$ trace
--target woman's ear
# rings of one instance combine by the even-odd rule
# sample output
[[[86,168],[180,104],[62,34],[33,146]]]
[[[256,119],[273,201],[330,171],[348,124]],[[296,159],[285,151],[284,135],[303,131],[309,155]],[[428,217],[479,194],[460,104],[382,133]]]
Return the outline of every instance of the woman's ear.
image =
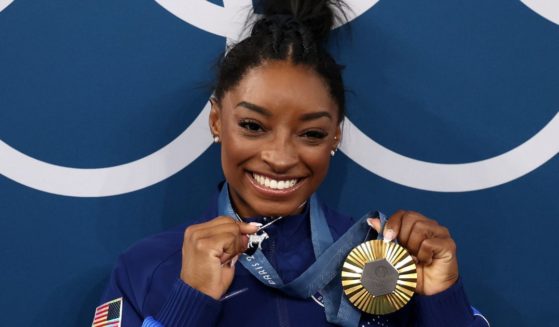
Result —
[[[221,136],[221,109],[218,101],[215,97],[211,97],[210,101],[211,105],[211,108],[209,118],[209,124],[210,130],[215,141],[217,139],[216,143],[218,142]]]

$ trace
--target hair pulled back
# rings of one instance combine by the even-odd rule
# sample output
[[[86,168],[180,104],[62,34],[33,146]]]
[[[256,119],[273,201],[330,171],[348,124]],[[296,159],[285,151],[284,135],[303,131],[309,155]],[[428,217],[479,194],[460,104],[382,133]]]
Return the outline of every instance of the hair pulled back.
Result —
[[[254,23],[249,37],[232,46],[218,64],[217,83],[213,94],[219,102],[225,93],[237,85],[248,71],[270,60],[287,60],[297,65],[304,65],[314,70],[324,81],[339,110],[339,120],[342,121],[345,114],[345,91],[341,74],[342,67],[336,63],[325,48],[329,33],[335,22],[344,17],[344,10],[345,5],[342,1],[330,0],[262,0],[255,3],[255,7],[260,8],[263,15]],[[342,17],[335,14],[335,7]]]

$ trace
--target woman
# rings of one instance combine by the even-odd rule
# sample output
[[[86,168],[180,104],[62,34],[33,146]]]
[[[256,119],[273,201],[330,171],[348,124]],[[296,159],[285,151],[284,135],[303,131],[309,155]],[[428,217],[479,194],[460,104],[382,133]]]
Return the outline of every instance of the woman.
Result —
[[[327,174],[330,157],[335,154],[341,138],[341,124],[345,114],[345,101],[341,70],[323,47],[335,19],[331,6],[341,7],[341,3],[328,1],[269,1],[265,4],[264,17],[255,23],[250,37],[231,48],[221,63],[210,116],[210,126],[215,142],[221,143],[222,165],[226,183],[221,185],[210,209],[196,224],[157,235],[140,242],[120,257],[93,324],[98,327],[106,320],[125,326],[301,326],[356,325],[401,326],[486,326],[482,319],[473,315],[459,280],[455,244],[446,228],[418,213],[405,211],[395,212],[384,227],[384,239],[395,239],[415,257],[418,274],[417,295],[401,310],[383,317],[364,314],[349,306],[339,284],[339,255],[364,240],[362,234],[369,226],[332,211],[312,196]],[[377,231],[381,232],[381,220],[370,218],[366,222]],[[248,249],[252,255],[243,254]]]

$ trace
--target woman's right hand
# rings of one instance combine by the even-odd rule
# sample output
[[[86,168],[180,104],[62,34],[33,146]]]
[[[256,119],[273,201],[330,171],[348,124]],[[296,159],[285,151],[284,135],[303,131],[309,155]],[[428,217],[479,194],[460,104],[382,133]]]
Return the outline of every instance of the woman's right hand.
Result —
[[[235,263],[239,255],[247,249],[248,235],[257,232],[259,226],[239,222],[227,216],[219,216],[205,223],[190,226],[185,230],[182,251],[182,265],[180,277],[185,283],[217,300],[221,298],[231,285],[235,270]]]

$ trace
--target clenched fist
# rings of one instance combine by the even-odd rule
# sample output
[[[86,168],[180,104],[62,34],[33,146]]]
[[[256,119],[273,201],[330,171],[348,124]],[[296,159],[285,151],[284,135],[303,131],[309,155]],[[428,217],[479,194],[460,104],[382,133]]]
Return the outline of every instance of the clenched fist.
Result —
[[[185,283],[217,300],[221,298],[230,286],[234,277],[235,263],[239,255],[246,250],[248,242],[248,234],[255,233],[258,229],[258,225],[237,222],[232,217],[220,216],[208,222],[190,226],[185,230],[182,251],[182,264],[180,277]]]
[[[457,280],[459,275],[456,254],[456,245],[447,228],[428,218],[417,212],[400,210],[391,216],[384,227],[384,235],[385,239],[392,240],[396,239],[400,245],[406,248],[413,257],[416,263],[418,277],[417,281],[416,292],[423,295],[432,295],[444,291],[454,284]],[[378,232],[380,229],[380,221],[377,219],[370,219],[370,223]]]

